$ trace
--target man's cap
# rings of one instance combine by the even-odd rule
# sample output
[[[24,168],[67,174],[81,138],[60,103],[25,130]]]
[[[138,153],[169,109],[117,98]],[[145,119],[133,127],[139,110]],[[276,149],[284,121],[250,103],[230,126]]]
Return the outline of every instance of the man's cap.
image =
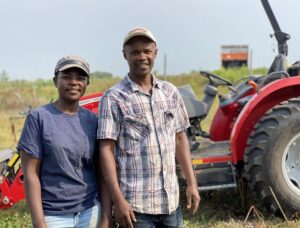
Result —
[[[88,63],[82,58],[80,56],[72,55],[68,55],[70,56],[65,56],[60,59],[57,63],[55,69],[55,73],[60,72],[58,71],[63,71],[67,69],[75,67],[78,68],[82,69],[86,74],[88,77],[90,74],[90,67]]]
[[[157,42],[154,36],[151,31],[147,29],[142,27],[137,27],[139,28],[136,28],[130,31],[125,37],[123,43],[123,47],[125,46],[128,41],[134,37],[139,36],[143,36],[148,38],[154,42],[157,43]]]

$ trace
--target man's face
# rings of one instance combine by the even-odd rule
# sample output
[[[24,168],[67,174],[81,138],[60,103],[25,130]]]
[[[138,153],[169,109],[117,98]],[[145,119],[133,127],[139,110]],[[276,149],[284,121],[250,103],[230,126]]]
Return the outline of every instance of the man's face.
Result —
[[[88,82],[87,76],[84,73],[81,69],[77,68],[71,68],[61,72],[58,72],[58,74],[54,79],[55,86],[57,87],[59,95],[59,98],[65,100],[63,101],[70,102],[79,101],[80,97],[85,93]]]
[[[142,36],[138,36],[131,39],[125,46],[123,51],[124,57],[127,61],[129,66],[130,74],[134,77],[144,77],[150,75],[153,67],[155,58],[156,58],[157,52],[156,44],[152,41],[147,38]]]

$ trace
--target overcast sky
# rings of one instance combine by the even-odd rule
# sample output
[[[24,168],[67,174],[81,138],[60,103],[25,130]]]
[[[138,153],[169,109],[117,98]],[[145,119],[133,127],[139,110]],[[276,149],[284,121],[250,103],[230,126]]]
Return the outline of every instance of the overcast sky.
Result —
[[[137,26],[143,26],[151,29],[158,41],[158,57],[154,69],[162,73],[164,55],[167,54],[167,74],[176,74],[198,70],[212,70],[220,68],[220,46],[224,44],[248,44],[253,53],[253,68],[269,66],[277,52],[276,41],[270,38],[269,34],[272,33],[272,28],[263,9],[260,0],[116,0],[0,0],[0,73],[4,70],[8,72],[11,79],[22,79],[51,78],[56,61],[64,55],[75,54],[82,56],[89,62],[93,71],[105,71],[117,76],[122,76],[126,74],[128,69],[121,52],[123,38],[128,31]],[[289,60],[290,64],[300,59],[300,33],[299,24],[300,0],[269,0],[282,30],[292,36],[289,42]]]

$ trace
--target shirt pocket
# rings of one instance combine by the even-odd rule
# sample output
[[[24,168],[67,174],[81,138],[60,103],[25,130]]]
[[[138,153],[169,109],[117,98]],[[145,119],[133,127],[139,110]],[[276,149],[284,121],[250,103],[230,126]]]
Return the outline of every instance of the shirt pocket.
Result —
[[[163,113],[164,122],[167,135],[168,134],[175,134],[176,132],[176,120],[174,112],[169,110],[165,110]]]
[[[149,135],[150,131],[149,125],[146,117],[142,115],[125,115],[123,121],[122,128],[119,140],[120,144],[120,149],[124,151],[126,151],[126,153],[132,153],[136,152],[136,147],[141,147],[143,142],[145,138]]]
[[[124,117],[124,132],[123,136],[128,138],[137,142],[140,142],[149,134],[150,130],[148,122],[145,116],[140,115],[128,115]]]

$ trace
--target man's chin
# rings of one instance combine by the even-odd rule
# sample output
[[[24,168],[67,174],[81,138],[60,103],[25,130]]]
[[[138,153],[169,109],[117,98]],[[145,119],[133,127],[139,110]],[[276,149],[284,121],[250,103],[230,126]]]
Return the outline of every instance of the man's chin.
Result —
[[[145,68],[143,69],[139,69],[136,73],[141,76],[146,76],[150,74],[151,74],[151,70],[149,68]]]

